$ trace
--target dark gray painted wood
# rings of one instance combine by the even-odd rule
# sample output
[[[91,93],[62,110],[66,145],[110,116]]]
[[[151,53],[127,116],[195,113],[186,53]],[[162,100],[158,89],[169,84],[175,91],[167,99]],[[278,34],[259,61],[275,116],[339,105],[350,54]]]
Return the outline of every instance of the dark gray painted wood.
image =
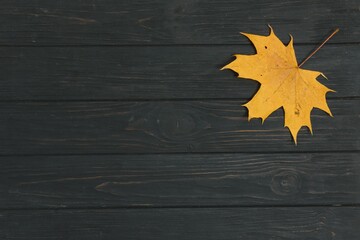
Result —
[[[0,102],[0,210],[0,239],[217,239],[343,239],[350,240],[359,238],[359,207],[325,207],[331,205],[359,206],[359,88],[357,70],[359,29],[358,2],[354,0],[338,1],[273,1],[157,0],[153,1],[81,0],[47,1],[43,0],[2,0],[0,10]],[[298,147],[294,146],[287,130],[283,128],[281,111],[276,112],[262,127],[259,121],[246,122],[246,110],[241,105],[255,93],[257,85],[252,82],[236,79],[231,71],[219,72],[219,68],[230,60],[233,53],[253,53],[251,45],[238,31],[267,34],[269,22],[282,40],[288,41],[288,32],[294,35],[299,60],[305,57],[316,44],[320,43],[334,27],[340,27],[340,32],[304,67],[322,71],[330,78],[329,82],[320,80],[339,93],[329,95],[334,120],[316,109],[313,114],[314,136],[310,136],[307,130],[301,130]],[[175,153],[179,154],[145,154],[143,153]],[[184,154],[189,152],[201,152],[205,154]],[[116,156],[110,153],[131,153]],[[235,97],[237,101],[224,101]]]
[[[350,151],[359,150],[359,100],[351,100],[329,100],[329,105],[335,117],[331,118],[325,113],[316,109],[312,111],[313,137],[305,127],[300,132],[298,138],[298,146],[294,146],[288,130],[283,127],[283,113],[281,109],[277,111],[261,125],[259,118],[248,122],[246,109],[240,105],[246,101],[176,101],[168,102],[164,101],[126,102],[68,102],[0,103],[0,154],[12,155],[23,154],[69,154],[134,153],[199,152],[271,152],[288,151],[292,152],[315,151]]]
[[[232,55],[236,53],[247,54],[255,53],[250,43],[245,46],[180,46],[172,47],[168,46],[150,47],[103,47],[91,48],[87,47],[71,48],[36,48],[32,47],[22,48],[4,47],[0,49],[0,69],[1,73],[0,90],[0,100],[81,100],[147,99],[220,98],[250,98],[257,90],[258,86],[256,82],[236,78],[235,74],[231,70],[219,71],[221,67],[232,60]],[[329,98],[348,97],[360,97],[359,75],[354,73],[358,72],[359,45],[327,45],[303,66],[307,69],[321,71],[327,76],[329,80],[319,77],[319,81],[338,92],[327,95]],[[299,62],[309,54],[315,46],[295,46]]]
[[[134,240],[142,239],[167,240],[171,239],[188,240],[231,240],[235,239],[260,240],[301,240],[305,239],[318,240],[328,239],[347,240],[356,240],[360,234],[359,226],[360,222],[360,209],[352,207],[344,208],[311,207],[307,208],[227,208],[153,209],[85,210],[54,211],[10,211],[0,211],[0,238],[5,239],[54,239],[58,240],[73,239],[82,240],[123,239]]]
[[[215,206],[284,205],[345,204],[360,204],[360,168],[358,163],[359,153],[335,153],[313,154],[296,154],[206,154],[134,155],[102,156],[60,156],[0,157],[0,205],[2,209],[37,208],[61,208],[161,206]]]
[[[239,1],[195,0],[157,0],[153,1],[141,0],[127,1],[109,0],[105,1],[99,0],[86,1],[78,0],[49,1],[45,0],[2,0],[0,12],[0,44],[13,45],[53,45],[94,44],[99,45],[112,44],[116,45],[127,44],[229,44],[246,43],[244,39],[239,37],[239,31],[263,34],[268,34],[267,24],[272,24],[280,37],[286,38],[290,32],[298,43],[310,42],[319,43],[334,27],[340,27],[341,31],[331,42],[359,42],[359,18],[358,1],[354,0],[340,1],[335,0],[327,1],[318,0],[286,1],[277,0],[249,1],[243,0]]]

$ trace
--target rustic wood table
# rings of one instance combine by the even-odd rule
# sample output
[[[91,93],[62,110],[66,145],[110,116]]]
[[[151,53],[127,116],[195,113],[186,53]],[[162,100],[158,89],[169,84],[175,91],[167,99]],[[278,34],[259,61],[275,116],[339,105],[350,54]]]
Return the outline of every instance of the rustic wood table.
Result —
[[[204,240],[243,239],[263,240],[306,239],[334,239],[355,240],[360,238],[359,72],[359,41],[360,31],[359,2],[355,0],[249,1],[183,0],[64,0],[60,1],[38,0],[0,0],[0,239],[49,239],[96,240],[105,239]],[[289,33],[293,34],[298,60],[304,59],[336,26],[341,31],[305,64],[304,68],[322,71],[330,80],[318,80],[338,92],[326,95],[334,118],[319,110],[312,111],[313,137],[306,128],[300,130],[296,147],[287,128],[283,128],[283,111],[278,109],[262,125],[260,120],[247,121],[247,110],[241,106],[251,98],[259,86],[255,82],[237,78],[233,72],[218,70],[232,59],[233,53],[252,54],[256,51],[246,38],[240,35],[239,31],[267,35],[269,23],[285,44],[289,41]]]

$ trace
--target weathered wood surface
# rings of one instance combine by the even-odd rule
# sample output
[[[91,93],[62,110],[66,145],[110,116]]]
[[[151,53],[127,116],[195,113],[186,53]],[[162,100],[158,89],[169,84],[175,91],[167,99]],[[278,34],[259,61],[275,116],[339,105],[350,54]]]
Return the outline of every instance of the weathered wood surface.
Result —
[[[257,240],[295,240],[309,239],[314,240],[332,239],[343,240],[356,240],[360,234],[359,226],[360,220],[360,208],[351,208],[308,207],[310,208],[221,208],[157,209],[81,210],[57,211],[0,211],[0,238],[5,239],[54,239],[58,240],[67,239],[87,240],[118,239],[143,239],[166,240],[170,239],[189,240],[217,240],[221,239],[228,240],[238,239]]]
[[[2,0],[0,11],[0,239],[74,239],[78,240],[123,239],[217,239],[283,240],[288,239],[359,239],[360,230],[359,104],[359,80],[358,71],[360,23],[358,1],[313,0],[295,1],[266,0],[260,1],[172,0],[134,1],[102,0]],[[267,24],[271,24],[280,38],[287,43],[290,32],[294,37],[298,60],[302,59],[337,26],[341,31],[303,67],[325,72],[330,80],[318,79],[338,93],[328,93],[329,104],[335,117],[331,118],[319,110],[314,110],[312,116],[314,137],[305,128],[299,133],[298,146],[294,145],[287,129],[283,128],[282,110],[276,111],[262,126],[259,120],[247,121],[245,108],[241,106],[254,94],[258,86],[255,82],[237,79],[231,71],[219,71],[220,67],[229,62],[233,53],[254,54],[251,43],[237,32],[268,34]]]
[[[291,32],[298,43],[320,42],[327,33],[334,27],[341,27],[341,32],[331,42],[344,43],[359,42],[359,16],[358,1],[354,0],[340,1],[336,0],[326,1],[319,0],[287,1],[276,0],[250,1],[243,0],[239,1],[195,0],[182,1],[178,0],[158,0],[152,1],[142,0],[126,1],[110,0],[106,1],[98,0],[87,1],[83,0],[65,0],[61,1],[33,0],[2,0],[0,14],[0,44],[7,45],[75,45],[92,44],[97,45],[148,44],[232,44],[245,43],[244,39],[239,37],[239,31],[263,34],[268,33],[267,24],[271,24],[280,36],[284,38]]]
[[[180,46],[172,47],[168,46],[144,47],[98,47],[94,48],[84,47],[68,48],[64,47],[46,48],[23,47],[19,48],[9,47],[0,47],[0,67],[1,71],[0,92],[0,100],[104,100],[139,99],[230,98],[244,98],[249,99],[256,91],[259,85],[255,82],[236,78],[234,73],[229,70],[223,71],[218,70],[231,60],[234,53],[254,54],[253,48],[251,44],[244,46]],[[359,74],[353,74],[358,71],[359,45],[354,45],[327,45],[305,64],[303,68],[321,71],[327,76],[329,80],[319,77],[319,81],[338,92],[329,94],[328,98],[351,97],[360,97]],[[309,46],[295,46],[299,62],[309,54],[315,45]]]
[[[293,144],[288,129],[283,127],[283,110],[278,110],[262,125],[258,119],[248,122],[246,109],[240,105],[245,102],[222,100],[205,101],[137,102],[70,102],[0,103],[0,151],[0,155],[35,154],[74,154],[127,153],[222,152],[259,152],[348,151],[354,151],[359,150],[359,100],[354,99],[340,100],[329,100],[329,105],[335,117],[331,118],[325,113],[316,109],[312,111],[313,137],[306,128],[302,129],[298,137],[298,147]]]
[[[285,205],[360,204],[360,167],[358,163],[358,153],[339,153],[307,154],[197,154],[185,155],[181,154],[96,156],[68,156],[0,157],[0,205],[2,209],[31,208],[62,208],[127,207],[146,206],[150,207],[193,206],[216,206]]]

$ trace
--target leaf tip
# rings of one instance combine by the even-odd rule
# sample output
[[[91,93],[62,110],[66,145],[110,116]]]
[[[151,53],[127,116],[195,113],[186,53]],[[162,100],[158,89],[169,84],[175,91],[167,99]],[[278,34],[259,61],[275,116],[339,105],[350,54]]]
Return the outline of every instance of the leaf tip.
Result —
[[[293,39],[294,39],[292,35],[290,34],[289,33],[290,40],[288,44],[286,45],[289,47],[293,46]]]
[[[297,129],[289,126],[285,124],[285,128],[286,126],[289,130],[293,140],[295,144],[296,146],[297,144],[297,136],[300,129]]]
[[[313,134],[313,130],[311,125],[307,125],[307,127],[309,130],[311,134],[312,136]]]
[[[269,35],[272,35],[274,33],[273,29],[270,24],[267,24],[268,27],[270,31]]]
[[[291,131],[291,133],[292,137],[295,144],[296,147],[297,145],[297,132],[293,134]]]
[[[265,118],[261,117],[260,116],[262,125],[264,124]]]
[[[326,79],[328,80],[328,79],[324,74],[320,72],[320,75]]]

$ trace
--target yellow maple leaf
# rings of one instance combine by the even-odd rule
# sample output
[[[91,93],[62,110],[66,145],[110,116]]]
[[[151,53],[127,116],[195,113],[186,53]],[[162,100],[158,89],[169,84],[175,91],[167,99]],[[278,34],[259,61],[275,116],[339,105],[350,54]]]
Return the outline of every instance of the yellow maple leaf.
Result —
[[[259,89],[253,98],[247,103],[243,105],[248,109],[248,119],[257,118],[261,118],[263,122],[271,113],[280,108],[283,107],[285,115],[285,120],[284,127],[288,127],[296,145],[298,132],[302,126],[307,126],[312,134],[312,129],[310,115],[313,108],[318,108],[333,116],[326,102],[326,93],[333,91],[317,81],[316,78],[321,75],[326,78],[321,72],[302,69],[298,66],[293,45],[293,39],[290,34],[291,41],[285,46],[274,33],[273,29],[269,26],[270,32],[269,36],[264,36],[245,33],[240,33],[247,37],[254,44],[257,54],[253,55],[243,55],[235,54],[236,59],[221,69],[230,69],[236,72],[239,78],[245,78],[257,81],[261,84]]]

